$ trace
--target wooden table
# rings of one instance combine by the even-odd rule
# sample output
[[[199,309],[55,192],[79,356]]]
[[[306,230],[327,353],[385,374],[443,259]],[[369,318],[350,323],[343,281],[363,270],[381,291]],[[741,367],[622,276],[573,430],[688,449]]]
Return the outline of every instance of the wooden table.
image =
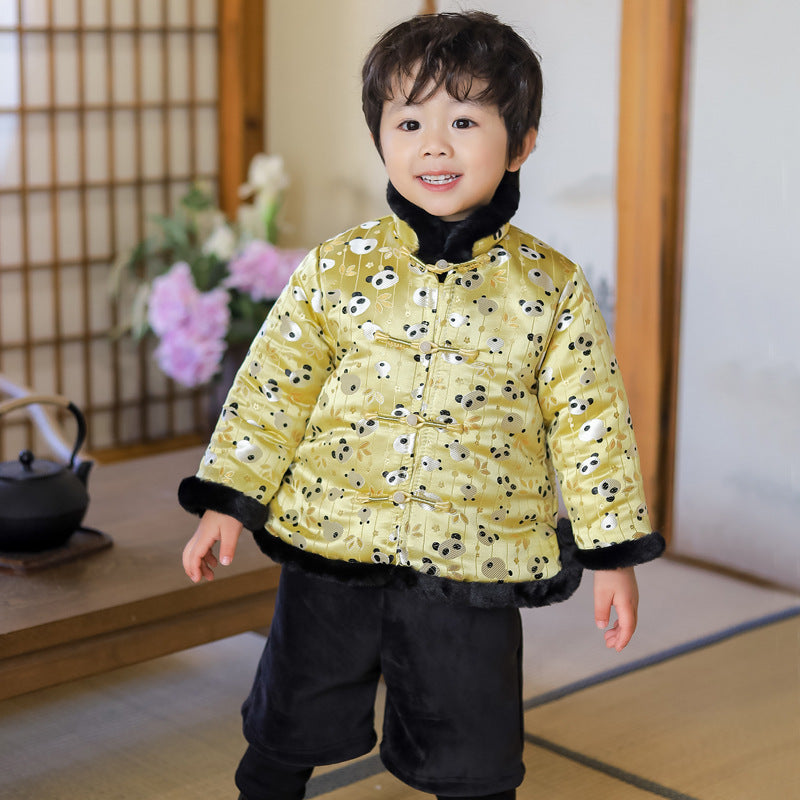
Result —
[[[215,581],[193,585],[183,572],[180,557],[184,545],[194,530],[197,519],[183,511],[176,502],[177,485],[182,477],[194,473],[202,452],[199,447],[107,465],[96,465],[89,478],[90,504],[84,524],[111,535],[113,547],[77,560],[25,575],[0,575],[0,699],[145,660],[270,624],[280,569],[258,550],[249,532],[243,533],[232,565],[218,569]]]

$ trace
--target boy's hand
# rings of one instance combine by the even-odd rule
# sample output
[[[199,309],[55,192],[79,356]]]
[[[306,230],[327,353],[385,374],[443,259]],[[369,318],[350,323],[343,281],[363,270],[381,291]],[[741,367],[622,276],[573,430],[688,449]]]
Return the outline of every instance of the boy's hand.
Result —
[[[183,566],[188,577],[197,584],[202,578],[211,581],[214,577],[213,569],[220,564],[227,565],[231,563],[243,525],[233,517],[213,511],[207,510],[203,515],[196,531],[185,547],[183,553]],[[212,549],[216,541],[220,541],[219,560],[214,554]]]
[[[598,628],[605,629],[606,646],[620,652],[629,642],[636,628],[639,597],[637,581],[632,566],[624,569],[596,571],[594,575],[594,604],[595,618]],[[617,618],[612,627],[608,628],[612,605],[616,611]]]

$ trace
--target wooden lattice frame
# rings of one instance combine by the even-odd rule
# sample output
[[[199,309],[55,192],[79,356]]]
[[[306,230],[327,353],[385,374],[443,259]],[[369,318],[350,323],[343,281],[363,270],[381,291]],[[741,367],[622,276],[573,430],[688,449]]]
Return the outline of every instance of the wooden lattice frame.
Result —
[[[208,430],[205,393],[177,387],[160,374],[151,359],[152,342],[134,346],[129,339],[115,340],[109,335],[121,323],[121,310],[105,292],[106,277],[117,256],[145,234],[148,215],[168,212],[192,180],[207,179],[229,206],[251,155],[263,148],[263,50],[264,0],[161,0],[121,4],[106,0],[45,0],[36,5],[37,18],[30,18],[32,4],[16,0],[14,12],[0,12],[0,36],[13,54],[17,75],[15,102],[0,102],[0,121],[17,123],[18,167],[0,174],[0,216],[18,223],[0,227],[0,374],[41,391],[69,395],[84,411],[89,422],[88,448],[93,451],[181,441]],[[35,447],[36,435],[27,420],[6,418],[0,428],[0,457],[7,459],[22,446]],[[73,165],[65,171],[62,131],[72,124]],[[133,140],[128,172],[119,168],[118,140]],[[124,74],[129,96],[119,89],[119,51],[127,48],[130,57]],[[156,158],[145,137],[154,118],[160,135]],[[184,86],[175,88],[176,51],[182,53]],[[66,247],[64,229],[70,219],[74,224],[73,242]],[[160,71],[154,89],[151,60],[159,61]],[[71,70],[75,87],[64,96],[64,86]],[[180,118],[185,122],[176,133],[170,123]],[[200,85],[203,68],[212,77]],[[161,171],[148,168],[158,157]],[[39,58],[38,71],[30,66],[33,58]],[[91,81],[101,69],[103,79]]]

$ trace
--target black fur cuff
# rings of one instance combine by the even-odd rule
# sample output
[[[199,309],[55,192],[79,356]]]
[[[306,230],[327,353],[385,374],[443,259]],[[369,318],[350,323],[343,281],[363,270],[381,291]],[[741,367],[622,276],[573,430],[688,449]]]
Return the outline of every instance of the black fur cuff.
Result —
[[[178,498],[182,507],[191,513],[202,515],[204,511],[211,510],[231,516],[238,520],[251,531],[261,530],[265,525],[268,513],[267,508],[257,501],[230,487],[208,481],[192,476],[181,481],[178,492]]]
[[[576,549],[575,557],[583,567],[593,570],[608,570],[634,566],[654,559],[661,555],[665,548],[665,541],[659,532],[653,532],[645,537],[595,549]]]

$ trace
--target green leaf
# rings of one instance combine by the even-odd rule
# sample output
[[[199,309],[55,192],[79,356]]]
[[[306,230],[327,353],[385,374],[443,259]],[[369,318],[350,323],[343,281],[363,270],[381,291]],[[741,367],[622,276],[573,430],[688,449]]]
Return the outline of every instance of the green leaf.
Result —
[[[249,343],[254,337],[263,323],[273,302],[263,301],[253,301],[249,295],[235,291],[231,295],[229,306],[231,313],[231,320],[227,338],[230,343]]]
[[[215,207],[214,200],[211,195],[201,189],[194,183],[186,194],[180,199],[180,205],[191,211],[203,211],[211,209]]]
[[[191,242],[191,233],[186,221],[169,217],[159,216],[152,217],[153,221],[157,224],[161,231],[164,238],[164,245],[165,249],[184,252],[189,249]]]
[[[230,324],[227,336],[228,342],[232,344],[237,343],[250,343],[254,338],[260,327],[260,323],[256,324],[252,320],[232,318]]]
[[[227,264],[219,260],[217,256],[213,254],[205,254],[202,256],[208,263],[209,288],[214,288],[220,285],[228,275]]]
[[[149,326],[147,316],[147,307],[150,291],[150,286],[143,285],[138,288],[132,305],[131,316],[131,333],[135,339],[140,339],[145,336],[149,330]]]
[[[277,243],[278,231],[278,224],[277,219],[280,206],[280,202],[276,200],[269,204],[265,210],[263,218],[264,230],[266,241],[275,244]]]

